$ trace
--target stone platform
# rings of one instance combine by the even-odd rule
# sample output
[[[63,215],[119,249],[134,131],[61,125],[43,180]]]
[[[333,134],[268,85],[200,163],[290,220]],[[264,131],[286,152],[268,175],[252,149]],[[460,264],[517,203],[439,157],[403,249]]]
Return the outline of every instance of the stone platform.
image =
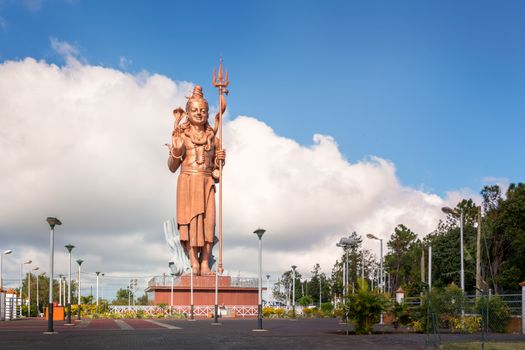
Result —
[[[228,306],[240,305],[247,306],[257,306],[258,302],[257,278],[245,278],[226,276],[218,276],[218,304]],[[193,276],[193,305],[215,305],[215,276],[211,275],[209,276]],[[148,284],[146,291],[148,295],[148,303],[154,305],[163,304],[170,305],[171,301],[171,276],[159,276],[152,279]],[[188,274],[174,279],[173,288],[173,306],[180,306],[191,305],[191,278]]]

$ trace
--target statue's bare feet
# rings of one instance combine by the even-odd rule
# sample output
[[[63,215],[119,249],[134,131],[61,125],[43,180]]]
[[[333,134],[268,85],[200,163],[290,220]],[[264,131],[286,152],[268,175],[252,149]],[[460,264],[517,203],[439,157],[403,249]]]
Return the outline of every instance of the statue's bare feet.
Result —
[[[200,275],[200,271],[199,264],[195,264],[192,266],[193,274],[196,276]]]
[[[207,262],[203,262],[202,264],[201,262],[201,268],[200,266],[201,271],[201,275],[205,276],[208,275],[213,275],[213,272],[210,270]]]

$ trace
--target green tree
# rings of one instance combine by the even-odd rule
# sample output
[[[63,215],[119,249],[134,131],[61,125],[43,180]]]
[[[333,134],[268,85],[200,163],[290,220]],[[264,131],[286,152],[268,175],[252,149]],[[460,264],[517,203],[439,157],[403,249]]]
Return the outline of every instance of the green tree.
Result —
[[[137,298],[136,303],[138,305],[148,305],[148,297],[147,293],[146,293],[141,296],[142,297]]]
[[[113,305],[127,305],[129,301],[129,293],[128,289],[124,288],[120,288],[116,293],[116,297],[112,302]]]
[[[409,295],[414,294],[413,290],[419,291],[420,287],[421,273],[421,267],[420,260],[422,252],[422,242],[418,239],[416,234],[401,223],[394,230],[387,244],[389,251],[385,257],[385,267],[391,276],[390,284],[395,291],[398,287],[402,287],[407,291]]]

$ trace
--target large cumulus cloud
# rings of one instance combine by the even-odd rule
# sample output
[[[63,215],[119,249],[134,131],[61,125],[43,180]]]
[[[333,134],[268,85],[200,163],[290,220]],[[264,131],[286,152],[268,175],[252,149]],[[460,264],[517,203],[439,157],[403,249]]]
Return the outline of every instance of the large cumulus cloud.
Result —
[[[85,258],[86,271],[105,271],[109,282],[113,274],[115,287],[126,283],[117,281],[117,276],[152,275],[167,271],[168,252],[163,240],[162,222],[174,215],[176,177],[167,170],[164,142],[168,142],[173,122],[170,111],[175,107],[184,105],[192,84],[188,82],[177,82],[158,74],[130,74],[114,69],[90,65],[68,56],[67,64],[59,66],[31,58],[0,63],[0,158],[2,162],[0,169],[0,249],[13,248],[16,253],[6,261],[4,271],[14,279],[22,259],[28,256],[44,270],[47,265],[48,236],[45,217],[56,214],[65,224],[57,230],[57,247],[70,242],[76,245],[74,254]],[[259,226],[268,230],[264,238],[265,272],[277,275],[294,263],[306,272],[318,261],[327,273],[338,256],[334,243],[353,229],[362,234],[373,233],[386,239],[397,224],[403,223],[422,235],[432,230],[440,217],[439,208],[445,202],[439,196],[401,185],[394,164],[376,155],[351,162],[339,151],[336,140],[326,135],[314,135],[312,145],[302,145],[293,140],[275,134],[271,127],[255,117],[239,116],[225,123],[224,140],[228,155],[224,176],[224,265],[233,274],[255,272],[257,243],[253,230]],[[57,253],[57,271],[67,271],[65,253]],[[378,244],[367,242],[374,250]]]

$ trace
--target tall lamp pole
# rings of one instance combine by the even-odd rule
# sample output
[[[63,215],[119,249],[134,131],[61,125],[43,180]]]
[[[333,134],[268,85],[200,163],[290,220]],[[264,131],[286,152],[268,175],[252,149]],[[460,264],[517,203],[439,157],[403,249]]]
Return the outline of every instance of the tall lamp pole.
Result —
[[[32,260],[28,260],[20,264],[20,291],[19,289],[20,295],[20,303],[19,316],[22,317],[22,302],[23,284],[23,265],[32,263]]]
[[[444,213],[449,214],[456,218],[459,218],[460,222],[460,285],[463,295],[465,291],[464,278],[464,250],[463,246],[464,224],[464,212],[462,208],[458,211],[453,209],[449,207],[443,207],[442,210]],[[464,318],[464,309],[462,306],[462,321]]]
[[[192,321],[196,320],[194,318],[194,304],[193,277],[193,270],[194,269],[190,268],[190,320]]]
[[[42,276],[43,276],[47,273],[43,272],[42,274],[37,275],[36,282],[36,297],[37,315],[41,314],[40,313],[39,302],[39,277]]]
[[[54,229],[56,225],[62,225],[61,221],[57,218],[53,217],[48,217],[46,220],[50,227],[50,254],[49,283],[49,292],[48,315],[48,328],[46,334],[54,334],[53,323],[53,285],[54,263]]]
[[[297,266],[295,265],[291,265],[292,269],[293,275],[292,273],[293,278],[292,285],[292,319],[295,319],[295,286],[296,274],[296,270]]]
[[[61,274],[58,275],[59,287],[59,300],[58,305],[62,306],[63,305],[62,298],[63,293],[62,292],[62,287],[63,275]]]
[[[30,285],[32,273],[30,272],[28,276],[28,311],[27,313],[29,318],[31,315],[31,289]],[[39,270],[39,267],[36,267],[32,269],[32,271],[36,271]]]
[[[69,257],[68,274],[68,293],[67,306],[68,310],[67,315],[67,323],[68,325],[72,325],[71,318],[71,252],[74,247],[73,245],[69,244],[64,247],[67,249]]]
[[[266,302],[267,304],[265,305],[268,305],[268,303],[270,300],[270,286],[269,281],[270,275],[268,274],[266,275],[267,281],[267,298]]]
[[[98,315],[99,311],[99,279],[100,271],[97,271],[96,274],[96,312]]]
[[[464,218],[464,214],[463,209],[460,209],[460,211],[455,210],[449,207],[443,207],[442,210],[444,213],[449,214],[456,218],[456,219],[459,218],[460,222],[460,286],[463,293],[464,293],[465,289],[464,282],[464,267],[463,244]]]
[[[0,254],[0,290],[3,290],[3,274],[2,270],[3,258],[4,255],[8,255],[12,253],[12,250],[5,250],[4,252]]]
[[[81,318],[81,266],[83,262],[83,260],[81,259],[76,260],[76,261],[78,265],[78,288],[77,295],[78,315],[78,319],[80,322]]]
[[[173,305],[173,299],[174,281],[174,277],[175,275],[172,271],[171,274],[171,282],[170,299],[170,316],[172,315]]]
[[[265,229],[259,228],[254,231],[254,234],[258,235],[259,243],[259,252],[258,275],[258,325],[257,329],[262,331],[262,274],[262,237],[265,232]]]
[[[366,234],[367,238],[380,241],[380,272],[379,270],[380,278],[379,277],[380,291],[384,293],[384,281],[383,262],[383,239],[379,238],[376,236],[372,234]]]

